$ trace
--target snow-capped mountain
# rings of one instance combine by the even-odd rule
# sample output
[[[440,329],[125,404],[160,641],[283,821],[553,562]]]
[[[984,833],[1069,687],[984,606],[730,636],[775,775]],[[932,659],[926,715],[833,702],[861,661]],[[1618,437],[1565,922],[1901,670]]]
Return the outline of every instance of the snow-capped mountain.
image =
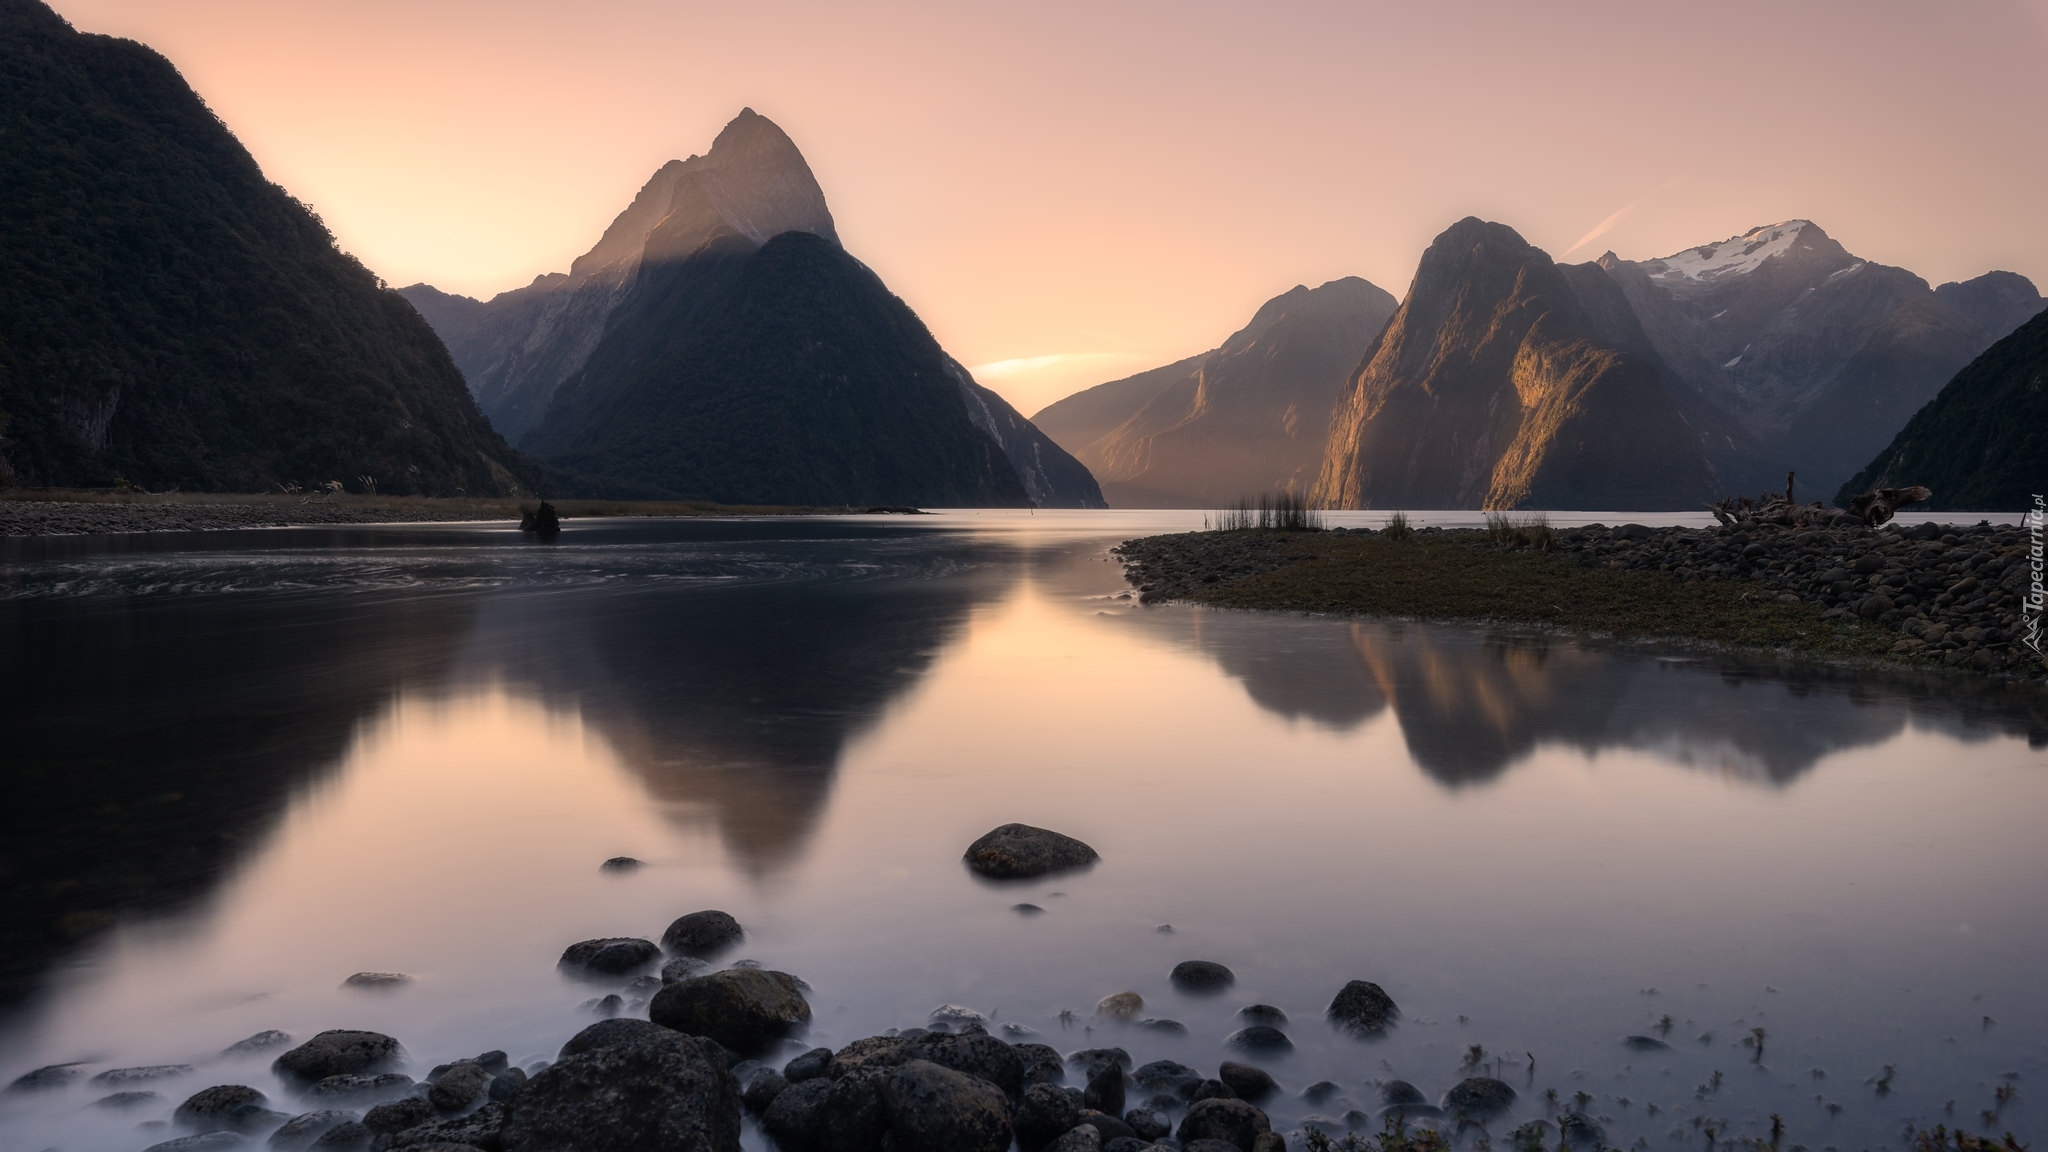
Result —
[[[1598,262],[1623,290],[1654,348],[1677,376],[1707,400],[1737,418],[1762,443],[1766,458],[1799,473],[1803,492],[1828,495],[1860,468],[1962,367],[2043,303],[2031,282],[2010,273],[1994,273],[1937,291],[1912,272],[1856,257],[1809,220],[1788,220],[1652,261],[1624,261],[1610,252]]]

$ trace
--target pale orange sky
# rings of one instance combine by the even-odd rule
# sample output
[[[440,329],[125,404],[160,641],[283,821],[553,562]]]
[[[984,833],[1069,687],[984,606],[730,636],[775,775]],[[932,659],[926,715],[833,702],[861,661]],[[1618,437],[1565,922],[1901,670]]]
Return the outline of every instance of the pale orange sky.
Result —
[[[343,245],[388,280],[485,295],[569,266],[662,161],[704,150],[719,127],[745,104],[782,124],[816,169],[846,244],[919,312],[948,350],[970,366],[1025,362],[979,373],[1028,413],[1071,390],[1211,347],[1286,287],[1357,273],[1400,296],[1428,239],[1466,213],[1503,221],[1557,256],[1623,208],[1630,210],[1569,258],[1659,256],[1789,217],[1813,218],[1857,255],[1908,267],[1936,283],[2002,267],[2048,281],[2048,0],[1933,3],[1101,3],[697,4],[633,0],[55,0],[79,29],[136,37],[168,55],[278,182],[320,211]]]

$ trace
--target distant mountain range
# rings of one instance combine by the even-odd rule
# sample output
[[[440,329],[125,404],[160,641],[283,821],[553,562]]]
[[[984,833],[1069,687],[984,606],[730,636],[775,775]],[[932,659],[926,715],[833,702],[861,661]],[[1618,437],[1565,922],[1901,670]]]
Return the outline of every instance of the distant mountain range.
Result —
[[[487,415],[525,450],[559,470],[564,485],[594,494],[630,497],[694,497],[738,503],[1101,506],[1103,497],[1087,470],[945,353],[910,309],[840,246],[823,194],[797,148],[776,125],[748,109],[726,126],[707,154],[664,165],[569,273],[546,276],[486,303],[418,285],[401,290],[443,335]]]
[[[1072,395],[1035,413],[1032,422],[1092,470],[1110,504],[1121,507],[1221,507],[1241,497],[1285,490],[1305,495],[1316,478],[1330,430],[1330,415],[1350,373],[1398,305],[1391,295],[1361,278],[1348,277],[1311,289],[1301,285],[1265,303],[1247,324],[1215,350]]]
[[[1688,509],[1731,492],[1781,488],[1792,471],[1802,496],[1831,496],[1971,359],[2045,307],[2029,280],[2006,271],[1932,288],[1911,273],[1855,258],[1810,221],[1790,220],[1657,260],[1558,265],[1507,227],[1467,218],[1435,239],[1400,306],[1363,281],[1349,280],[1279,296],[1222,348],[1069,396],[1037,413],[1042,428],[1093,469],[1116,506],[1220,506],[1241,495],[1294,489],[1330,507]]]
[[[1844,486],[1839,501],[1875,487],[1927,486],[1933,490],[1931,509],[2024,511],[2035,508],[2035,496],[2048,491],[2048,312],[2041,312],[1960,370],[1875,459]]]
[[[1504,225],[1466,218],[1439,235],[1424,254],[1409,292],[1352,379],[1333,419],[1331,436],[1312,498],[1325,506],[1380,508],[1591,508],[1642,509],[1696,507],[1757,467],[1754,441],[1737,423],[1669,378],[1617,285],[1595,266],[1560,266]]]
[[[254,160],[163,57],[134,42],[77,32],[39,0],[0,0],[0,483],[92,487],[124,481],[146,487],[250,491],[340,482],[352,491],[481,495],[517,493],[527,468],[479,413],[445,348],[412,307],[336,246],[317,216],[263,176]]]
[[[1812,222],[1793,219],[1651,262],[1622,261],[1609,252],[1598,262],[1623,289],[1656,350],[1677,377],[1699,395],[1742,422],[1777,469],[1797,469],[1803,486],[1817,495],[1831,494],[1866,462],[1963,366],[2045,306],[2030,280],[2002,271],[1935,288],[1909,271],[1856,258]]]

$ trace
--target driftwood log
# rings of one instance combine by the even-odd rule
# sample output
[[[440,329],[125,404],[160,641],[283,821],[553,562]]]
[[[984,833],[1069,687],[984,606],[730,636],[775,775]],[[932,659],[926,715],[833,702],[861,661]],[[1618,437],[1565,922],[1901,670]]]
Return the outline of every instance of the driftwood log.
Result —
[[[1868,525],[1875,526],[1889,521],[1898,509],[1931,499],[1932,491],[1922,485],[1903,488],[1885,488],[1875,489],[1852,498],[1852,512]]]
[[[1758,497],[1729,497],[1705,506],[1723,526],[1768,524],[1789,527],[1809,527],[1839,525],[1858,521],[1872,527],[1888,522],[1898,509],[1930,499],[1932,491],[1922,486],[1876,489],[1853,498],[1850,510],[1827,507],[1820,503],[1798,504],[1794,498],[1795,473],[1788,472],[1785,493],[1765,493]]]

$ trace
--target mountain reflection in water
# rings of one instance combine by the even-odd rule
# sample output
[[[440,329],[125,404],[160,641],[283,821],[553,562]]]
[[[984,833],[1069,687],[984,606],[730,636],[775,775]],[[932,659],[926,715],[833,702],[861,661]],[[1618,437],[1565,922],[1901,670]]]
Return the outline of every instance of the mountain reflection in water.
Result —
[[[1361,726],[1391,705],[1416,766],[1449,787],[1492,781],[1543,743],[1570,746],[1589,756],[1607,749],[1638,749],[1680,764],[1765,784],[1786,784],[1836,751],[1879,744],[1915,724],[1966,741],[2022,735],[2036,748],[2048,745],[2048,702],[2039,691],[1889,671],[1854,671],[1716,655],[1673,655],[1603,648],[1549,635],[1371,621],[1340,621],[1193,609],[1138,612],[1140,626],[1197,649],[1242,683],[1249,697],[1271,713],[1343,731]]]

